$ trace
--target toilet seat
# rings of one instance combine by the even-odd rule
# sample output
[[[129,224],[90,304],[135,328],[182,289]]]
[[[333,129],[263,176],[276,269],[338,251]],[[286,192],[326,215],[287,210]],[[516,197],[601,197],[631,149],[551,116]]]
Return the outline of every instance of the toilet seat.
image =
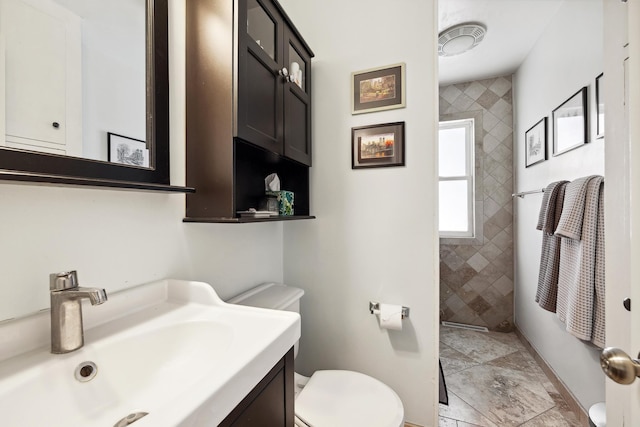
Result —
[[[403,427],[404,413],[402,402],[393,390],[381,382],[371,377],[357,372],[340,370],[321,370],[314,373],[302,390],[295,401],[295,414],[298,419],[308,426],[317,427],[351,427],[360,425],[371,427]]]

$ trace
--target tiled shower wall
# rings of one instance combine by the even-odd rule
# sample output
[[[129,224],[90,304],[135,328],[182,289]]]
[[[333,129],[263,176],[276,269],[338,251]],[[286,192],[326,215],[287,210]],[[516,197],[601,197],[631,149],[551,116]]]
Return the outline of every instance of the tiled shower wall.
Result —
[[[482,215],[482,221],[475,221],[482,229],[477,231],[477,239],[440,239],[440,320],[482,326],[498,331],[511,331],[513,327],[513,210],[512,206],[513,178],[512,162],[513,150],[512,77],[502,77],[440,87],[439,97],[440,107],[440,119],[458,118],[462,115],[473,114],[482,120],[482,135],[476,142],[476,215]]]

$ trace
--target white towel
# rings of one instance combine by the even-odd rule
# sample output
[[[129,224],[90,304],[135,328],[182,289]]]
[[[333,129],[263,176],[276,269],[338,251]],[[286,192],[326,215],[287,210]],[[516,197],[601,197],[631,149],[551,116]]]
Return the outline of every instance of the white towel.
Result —
[[[590,176],[575,180],[567,185],[565,198],[561,218],[555,233],[559,236],[563,237],[560,256],[557,310],[557,315],[566,325],[567,331],[580,339],[599,343],[604,337],[594,338],[594,326],[598,317],[594,315],[596,310],[602,311],[602,319],[598,319],[599,329],[602,321],[602,332],[604,332],[604,312],[603,300],[596,296],[596,265],[604,264],[604,250],[597,251],[599,233],[604,237],[603,220],[598,219],[601,212],[600,205],[603,176]],[[598,281],[603,294],[604,288],[604,279]],[[598,232],[599,224],[602,224],[602,229]]]

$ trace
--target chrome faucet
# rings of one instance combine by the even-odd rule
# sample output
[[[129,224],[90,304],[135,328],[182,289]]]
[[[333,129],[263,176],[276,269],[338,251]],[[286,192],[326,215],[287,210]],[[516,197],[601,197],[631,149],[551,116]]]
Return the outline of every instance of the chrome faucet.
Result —
[[[107,301],[107,295],[105,289],[78,287],[77,271],[54,273],[50,274],[51,324],[51,352],[55,354],[62,354],[76,350],[84,345],[84,336],[81,303],[81,299],[88,298],[92,305],[98,305]]]

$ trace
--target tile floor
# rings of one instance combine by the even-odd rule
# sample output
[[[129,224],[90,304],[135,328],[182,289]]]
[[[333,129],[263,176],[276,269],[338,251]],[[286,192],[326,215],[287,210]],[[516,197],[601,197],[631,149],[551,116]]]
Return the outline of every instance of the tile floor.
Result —
[[[480,332],[440,326],[440,355],[449,397],[449,406],[439,404],[439,427],[506,427],[511,426],[534,427],[580,427],[579,420],[514,333]]]

